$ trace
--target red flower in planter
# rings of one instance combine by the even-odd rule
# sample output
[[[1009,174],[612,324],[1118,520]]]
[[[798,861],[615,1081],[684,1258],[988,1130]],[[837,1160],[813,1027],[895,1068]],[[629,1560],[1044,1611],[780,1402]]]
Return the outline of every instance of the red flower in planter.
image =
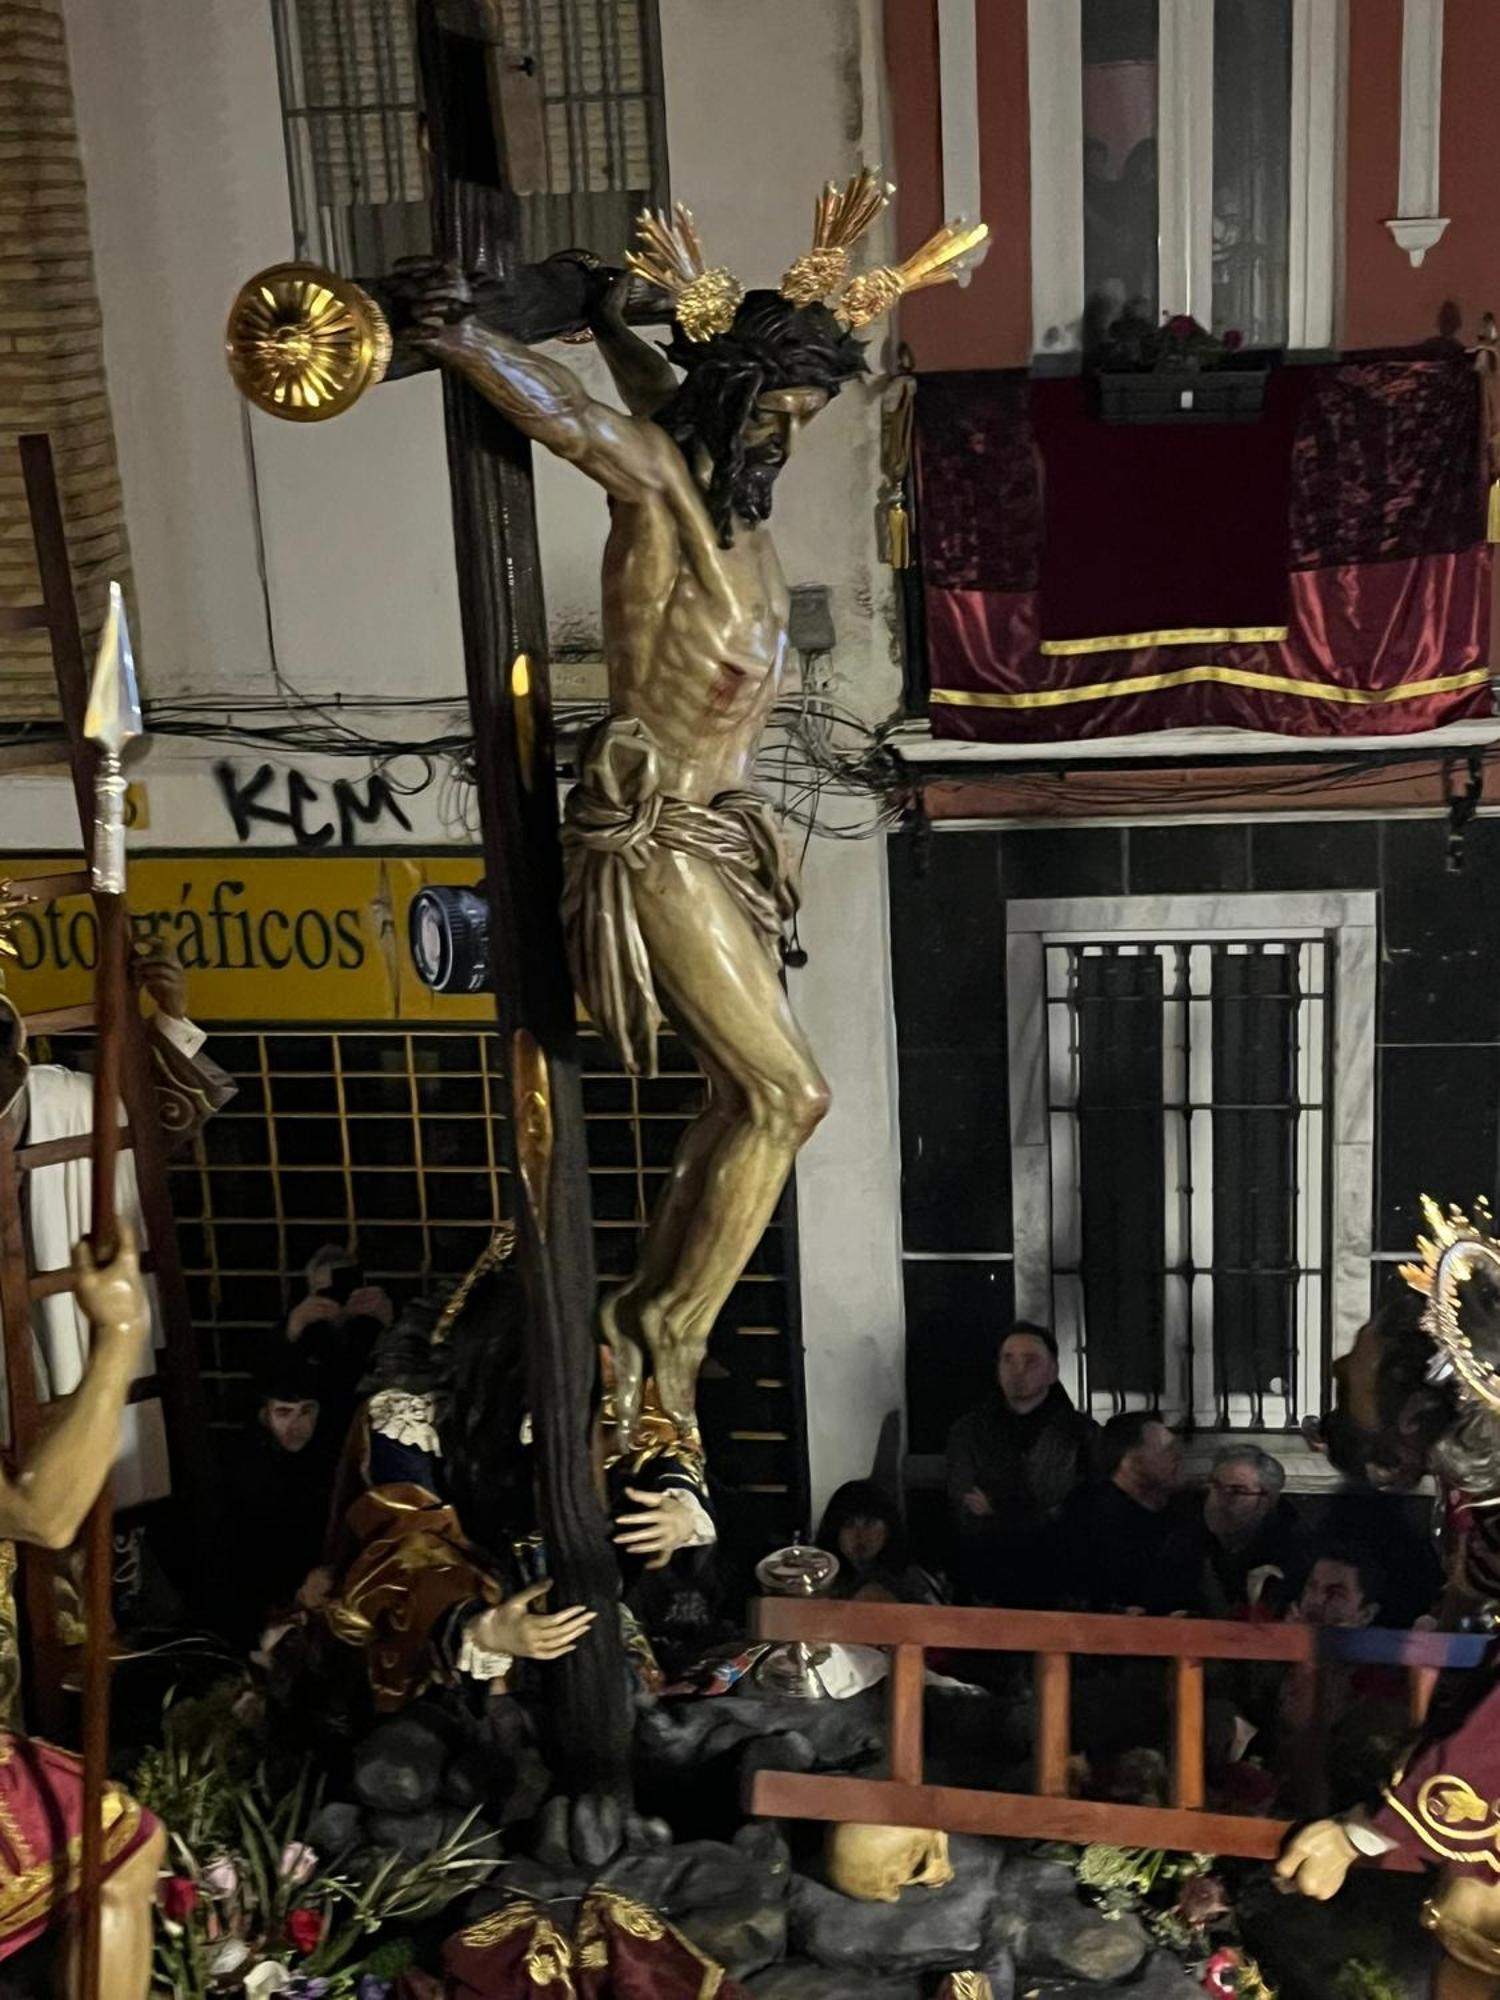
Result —
[[[1240,350],[1244,343],[1244,336],[1240,330],[1232,328],[1226,331],[1222,337],[1221,344],[1226,351],[1233,352]]]
[[[286,1935],[296,1950],[305,1956],[315,1950],[321,1940],[324,1920],[316,1910],[300,1906],[289,1913],[286,1920]]]
[[[179,1923],[184,1922],[199,1902],[199,1889],[191,1879],[181,1876],[171,1876],[160,1886],[159,1899],[164,1915],[171,1921]]]
[[[1165,333],[1174,338],[1185,339],[1202,331],[1195,319],[1188,314],[1177,314],[1168,318],[1165,325]]]

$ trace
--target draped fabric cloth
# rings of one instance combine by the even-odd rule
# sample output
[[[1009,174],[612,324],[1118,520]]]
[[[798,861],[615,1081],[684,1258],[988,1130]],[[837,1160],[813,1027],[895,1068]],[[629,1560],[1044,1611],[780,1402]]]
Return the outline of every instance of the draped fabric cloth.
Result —
[[[448,1942],[444,1954],[448,2000],[748,2000],[747,1992],[664,1918],[624,1897],[596,1888],[585,1898],[572,1929],[546,1908],[522,1898],[472,1925]]]
[[[1293,441],[1307,373],[1283,368],[1269,380],[1264,411],[1259,421],[1217,424],[1107,424],[1091,414],[1086,383],[1076,378],[1034,383],[1029,410],[1042,472],[1043,526],[1038,584],[1042,634],[1050,646],[1137,636],[1165,630],[1283,635],[1288,620],[1288,520]]]
[[[390,1483],[369,1488],[349,1509],[345,1526],[358,1551],[341,1576],[337,1596],[324,1607],[323,1618],[336,1638],[363,1651],[375,1704],[382,1711],[398,1711],[436,1680],[450,1677],[469,1664],[462,1657],[464,1629],[483,1608],[500,1603],[504,1594],[486,1559],[467,1542],[454,1510],[418,1484]],[[511,1661],[495,1655],[495,1664],[508,1671]]]
[[[1053,741],[1189,726],[1229,726],[1299,735],[1406,733],[1489,711],[1490,551],[1485,539],[1486,456],[1480,382],[1466,356],[1459,353],[1280,371],[1268,389],[1266,452],[1255,510],[1240,506],[1250,491],[1202,472],[1197,488],[1171,495],[1172,518],[1190,501],[1208,520],[1234,521],[1248,573],[1273,549],[1283,570],[1277,609],[1286,629],[1235,626],[1233,637],[1214,637],[1205,614],[1245,617],[1273,608],[1268,595],[1204,596],[1226,588],[1235,548],[1218,536],[1157,540],[1137,521],[1162,509],[1161,484],[1146,473],[1158,427],[1039,424],[1036,411],[1052,392],[1082,388],[999,373],[922,377],[918,397],[919,524],[934,735],[994,741]],[[1065,431],[1079,456],[1066,478],[1081,514],[1087,467],[1108,468],[1085,518],[1071,522],[1065,563],[1052,560],[1058,468],[1046,456]],[[1153,573],[1150,597],[1109,600],[1124,618],[1152,613],[1161,624],[1100,634],[1105,595],[1121,585],[1120,549]],[[1197,426],[1195,449],[1228,470],[1244,464],[1240,426]],[[1289,438],[1283,499],[1272,505],[1273,443]],[[1097,552],[1098,585],[1090,582],[1089,539]],[[1131,453],[1143,468],[1138,482],[1126,476]],[[1043,586],[1071,574],[1067,593]]]
[[[664,851],[693,856],[712,865],[772,957],[800,902],[795,877],[770,803],[755,791],[733,790],[704,805],[672,797],[660,790],[659,751],[643,722],[616,715],[591,729],[580,744],[577,782],[566,801],[563,832],[565,934],[575,988],[594,1022],[611,1041],[631,1074],[657,1075],[657,1037],[664,1019],[636,909],[636,886],[642,871]]]
[[[81,1759],[36,1739],[0,1733],[0,1960],[20,1950],[51,1925],[78,1890],[83,1826],[83,1776]],[[108,1786],[102,1800],[104,1873],[106,1879],[151,1838],[159,1823],[134,1800],[114,1786]]]

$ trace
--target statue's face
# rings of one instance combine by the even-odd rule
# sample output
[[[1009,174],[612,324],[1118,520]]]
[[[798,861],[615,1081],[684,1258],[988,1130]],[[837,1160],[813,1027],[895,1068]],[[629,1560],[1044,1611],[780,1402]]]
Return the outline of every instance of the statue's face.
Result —
[[[748,458],[758,465],[779,470],[794,452],[805,424],[829,404],[828,392],[820,388],[794,388],[766,391],[757,399],[753,413],[744,429],[743,438]]]

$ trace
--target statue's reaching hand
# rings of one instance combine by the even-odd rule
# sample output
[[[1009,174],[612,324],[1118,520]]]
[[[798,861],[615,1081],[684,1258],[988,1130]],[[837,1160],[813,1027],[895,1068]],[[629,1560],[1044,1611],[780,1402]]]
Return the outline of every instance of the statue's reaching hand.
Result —
[[[551,1615],[534,1610],[551,1588],[550,1582],[544,1581],[528,1587],[477,1617],[471,1629],[473,1640],[487,1652],[509,1655],[513,1658],[550,1661],[572,1652],[586,1635],[597,1614],[577,1605]]]
[[[121,1224],[116,1255],[104,1265],[97,1262],[91,1245],[85,1240],[74,1247],[74,1263],[77,1301],[91,1324],[96,1347],[118,1342],[132,1359],[149,1326],[149,1309],[142,1283],[136,1239],[128,1225]]]
[[[1340,1821],[1326,1818],[1302,1828],[1293,1835],[1276,1864],[1275,1872],[1280,1885],[1314,1900],[1330,1900],[1342,1890],[1347,1874],[1357,1858],[1357,1851]]]
[[[455,264],[434,259],[412,258],[399,261],[389,283],[390,298],[404,309],[412,329],[419,338],[430,337],[470,315],[474,309],[473,291],[467,275]]]

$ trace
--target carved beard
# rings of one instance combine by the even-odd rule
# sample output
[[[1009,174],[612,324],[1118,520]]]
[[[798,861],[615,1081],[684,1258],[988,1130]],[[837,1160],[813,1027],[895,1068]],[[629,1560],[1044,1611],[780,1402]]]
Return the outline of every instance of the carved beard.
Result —
[[[774,485],[786,459],[778,446],[751,448],[748,452],[731,488],[731,502],[734,515],[748,524],[757,525],[768,519],[771,513]]]

